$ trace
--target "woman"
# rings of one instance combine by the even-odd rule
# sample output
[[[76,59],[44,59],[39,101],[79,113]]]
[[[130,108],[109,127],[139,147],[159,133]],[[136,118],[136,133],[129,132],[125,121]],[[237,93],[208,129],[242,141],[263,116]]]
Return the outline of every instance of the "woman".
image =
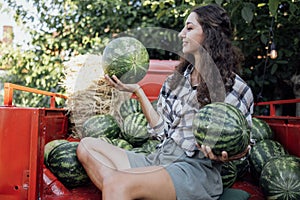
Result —
[[[198,147],[192,132],[192,122],[194,114],[203,106],[214,101],[225,101],[238,107],[245,115],[251,125],[251,114],[253,107],[253,98],[250,88],[234,72],[239,63],[238,55],[231,43],[230,20],[224,9],[216,5],[210,5],[194,9],[187,18],[184,27],[179,35],[183,42],[182,47],[184,58],[180,65],[176,67],[174,74],[167,78],[161,89],[157,106],[157,111],[153,109],[142,88],[137,84],[124,84],[114,76],[110,77],[106,76],[107,81],[114,87],[120,90],[135,93],[142,106],[143,111],[149,123],[149,131],[163,141],[161,147],[154,153],[146,157],[142,155],[123,150],[98,139],[88,138],[83,138],[80,143],[77,152],[78,157],[93,182],[102,192],[102,198],[106,200],[133,199],[160,199],[165,200],[218,199],[222,192],[222,182],[220,174],[221,162],[242,157],[248,152],[247,148],[244,153],[228,159],[227,152],[222,152],[222,156],[216,157],[209,147]]]

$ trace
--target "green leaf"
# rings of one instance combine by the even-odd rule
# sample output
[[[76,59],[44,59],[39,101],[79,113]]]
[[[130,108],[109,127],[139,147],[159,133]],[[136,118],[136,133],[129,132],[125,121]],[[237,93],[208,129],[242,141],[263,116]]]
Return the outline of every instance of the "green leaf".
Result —
[[[253,12],[251,8],[246,6],[244,7],[243,8],[241,12],[243,18],[246,22],[250,23],[253,19]]]
[[[268,4],[269,6],[269,10],[273,17],[274,15],[276,18],[277,14],[277,11],[279,3],[279,0],[269,0]]]
[[[278,64],[273,64],[271,70],[271,75],[274,75],[278,68]]]
[[[223,0],[215,0],[216,4],[221,5],[223,2]]]
[[[260,39],[261,40],[263,44],[267,44],[268,40],[268,38],[263,34],[261,34]]]

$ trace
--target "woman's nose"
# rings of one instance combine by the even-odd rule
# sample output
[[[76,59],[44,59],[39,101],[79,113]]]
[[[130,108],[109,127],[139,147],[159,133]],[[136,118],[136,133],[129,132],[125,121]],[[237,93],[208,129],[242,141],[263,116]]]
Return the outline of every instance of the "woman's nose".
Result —
[[[183,28],[180,33],[179,31],[178,37],[183,38],[186,36],[185,30]]]

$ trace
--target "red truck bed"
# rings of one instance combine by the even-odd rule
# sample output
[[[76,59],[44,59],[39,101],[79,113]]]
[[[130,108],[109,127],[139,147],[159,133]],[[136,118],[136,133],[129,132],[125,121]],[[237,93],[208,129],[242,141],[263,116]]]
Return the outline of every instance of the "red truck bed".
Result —
[[[24,87],[12,84],[5,84],[4,106],[0,106],[0,200],[23,200],[27,199],[32,200],[36,199],[49,200],[92,200],[101,199],[101,192],[91,184],[86,186],[73,189],[69,189],[63,186],[57,179],[43,164],[44,146],[48,141],[61,138],[68,138],[68,126],[69,124],[67,112],[63,109],[55,108],[55,97],[66,98],[65,96]],[[300,156],[299,144],[300,140],[300,117],[255,116],[267,121],[274,131],[277,140],[283,143],[290,153]],[[177,61],[165,61],[151,60],[151,67],[146,77],[140,83],[150,100],[156,99],[163,81],[166,76],[171,73]],[[37,108],[15,107],[12,103],[13,90],[22,90],[50,96],[51,100],[50,108]],[[245,190],[251,194],[251,199],[255,200],[264,199],[258,187],[247,181],[241,181],[235,183],[233,187]],[[299,98],[291,103],[300,102]],[[259,104],[256,106],[263,106]]]

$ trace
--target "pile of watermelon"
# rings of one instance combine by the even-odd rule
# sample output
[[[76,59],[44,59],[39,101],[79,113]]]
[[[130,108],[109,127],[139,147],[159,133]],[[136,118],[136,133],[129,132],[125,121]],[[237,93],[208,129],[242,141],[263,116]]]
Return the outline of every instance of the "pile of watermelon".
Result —
[[[300,199],[300,158],[289,154],[283,146],[278,141],[274,140],[274,134],[269,126],[266,122],[262,120],[257,118],[253,118],[253,128],[252,133],[256,143],[252,148],[249,157],[251,172],[254,176],[254,177],[258,177],[258,183],[267,199],[283,199],[296,200]]]
[[[91,137],[98,138],[118,147],[147,155],[156,150],[157,146],[161,142],[149,136],[147,129],[147,121],[142,111],[140,103],[135,99],[129,99],[122,102],[120,109],[120,113],[123,119],[123,126],[120,126],[112,115],[108,114],[101,114],[90,117],[83,124],[83,137]],[[71,142],[67,140],[62,139],[58,140],[53,140],[45,145],[44,156],[44,162],[46,167],[67,187],[72,188],[81,186],[86,184],[90,181],[84,169],[78,160],[76,155],[76,151],[79,141]]]
[[[253,117],[253,126],[251,130],[252,137],[255,141],[255,143],[252,147],[248,156],[240,160],[229,161],[223,165],[221,173],[223,182],[223,187],[226,188],[231,187],[238,180],[248,180],[247,175],[251,174],[251,178],[254,178],[254,182],[258,184],[266,198],[267,199],[283,199],[296,200],[300,199],[300,158],[289,154],[283,146],[279,142],[274,139],[274,133],[268,124],[263,120]]]
[[[253,125],[250,131],[245,118],[235,107],[225,103],[212,103],[201,108],[194,119],[194,134],[198,143],[211,146],[213,152],[219,156],[222,150],[226,150],[229,155],[234,155],[244,150],[249,143],[250,134],[255,143],[253,144],[248,156],[238,160],[235,160],[224,163],[221,170],[222,179],[224,188],[232,187],[237,180],[249,180],[249,173],[252,177],[259,177],[253,181],[258,184],[267,199],[289,199],[296,200],[300,199],[300,158],[289,154],[281,144],[274,139],[274,133],[268,124],[263,120],[253,117]]]
[[[122,125],[118,124],[116,118],[110,114],[104,114],[96,115],[86,120],[83,124],[83,137],[88,137],[101,138],[114,145],[123,148],[127,150],[133,150],[139,152],[143,152],[146,154],[153,152],[156,148],[156,147],[160,142],[149,135],[147,128],[148,123],[145,116],[142,111],[141,106],[139,101],[133,98],[125,100],[121,103],[119,111],[123,121]]]

